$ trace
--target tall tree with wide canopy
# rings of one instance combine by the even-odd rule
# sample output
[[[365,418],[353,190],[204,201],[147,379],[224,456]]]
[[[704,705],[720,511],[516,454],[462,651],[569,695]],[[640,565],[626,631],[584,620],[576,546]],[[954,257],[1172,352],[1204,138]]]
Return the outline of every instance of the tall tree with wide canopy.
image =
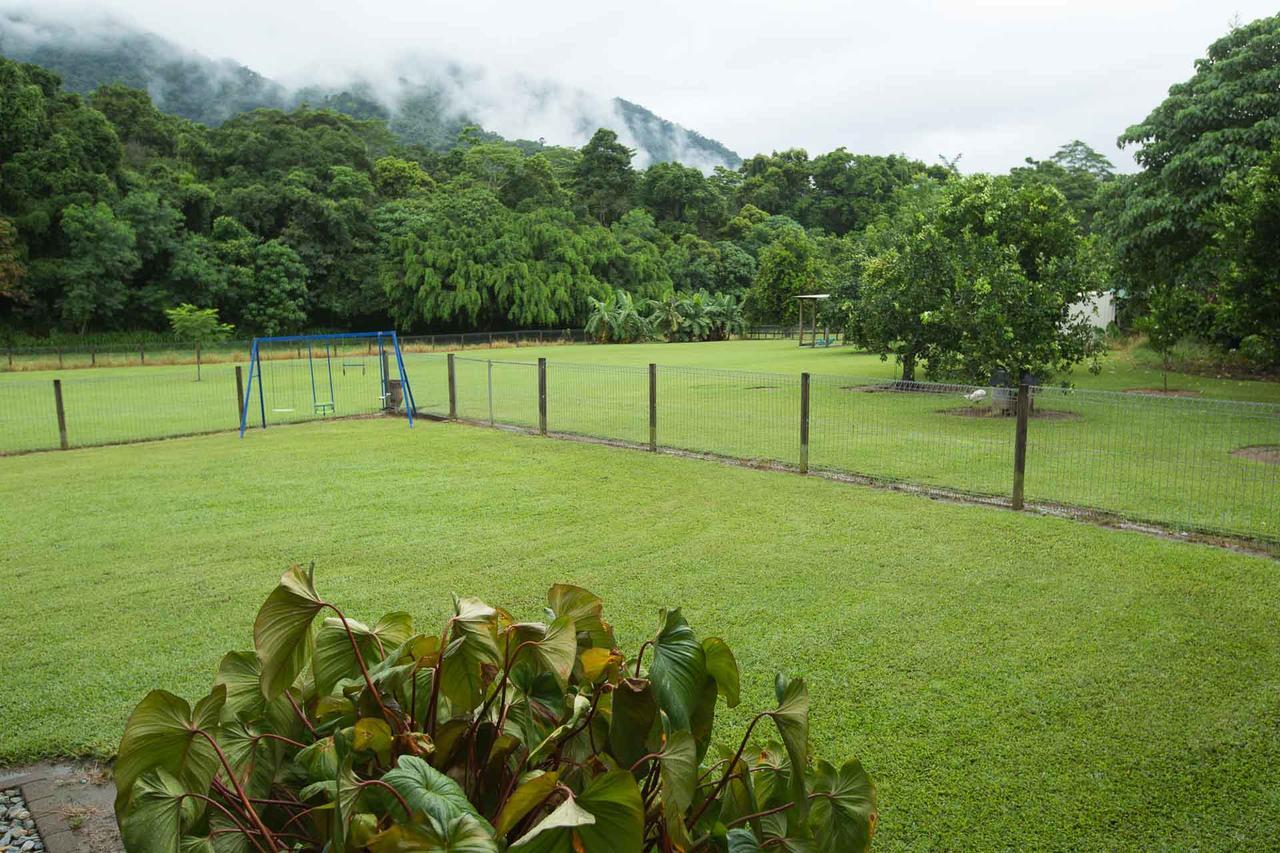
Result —
[[[607,227],[632,207],[632,199],[637,183],[637,176],[631,165],[633,151],[620,143],[614,131],[601,127],[581,150],[581,158],[575,169],[575,191],[577,200],[587,214]]]
[[[1108,228],[1124,269],[1142,299],[1145,292],[1165,279],[1198,290],[1205,297],[1214,287],[1217,276],[1207,250],[1216,230],[1210,213],[1226,198],[1232,178],[1259,164],[1280,138],[1280,18],[1280,14],[1239,26],[1210,46],[1190,79],[1171,87],[1169,95],[1145,120],[1129,128],[1119,139],[1120,144],[1136,146],[1134,157],[1144,170],[1125,184],[1125,193],[1108,208]]]

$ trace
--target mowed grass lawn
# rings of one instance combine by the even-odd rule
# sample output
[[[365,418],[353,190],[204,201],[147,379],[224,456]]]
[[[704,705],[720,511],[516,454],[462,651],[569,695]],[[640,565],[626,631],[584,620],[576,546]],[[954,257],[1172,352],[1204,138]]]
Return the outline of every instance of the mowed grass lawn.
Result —
[[[315,560],[321,590],[360,619],[406,608],[425,626],[446,616],[450,592],[479,595],[522,616],[537,617],[545,588],[558,580],[581,584],[605,595],[608,615],[630,651],[655,630],[658,607],[682,606],[698,632],[726,637],[744,668],[744,705],[722,714],[724,743],[771,697],[774,670],[806,675],[813,703],[812,738],[822,756],[858,755],[878,779],[882,815],[878,849],[1241,850],[1271,847],[1280,833],[1280,574],[1274,561],[1069,522],[706,462],[448,424],[373,419],[271,429],[241,440],[225,435],[0,459],[0,593],[6,629],[0,655],[0,763],[53,755],[111,755],[130,707],[151,687],[202,696],[223,651],[249,646],[255,610],[288,563]]]

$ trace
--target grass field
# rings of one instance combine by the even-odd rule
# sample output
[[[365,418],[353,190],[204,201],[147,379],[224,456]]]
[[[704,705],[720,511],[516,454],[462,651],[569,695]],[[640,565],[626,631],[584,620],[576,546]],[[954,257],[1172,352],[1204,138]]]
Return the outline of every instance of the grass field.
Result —
[[[663,446],[794,464],[798,458],[799,371],[813,372],[810,463],[814,467],[1007,499],[1011,489],[1014,424],[1010,418],[956,417],[967,405],[957,388],[935,394],[867,392],[896,375],[894,365],[848,349],[800,349],[790,341],[736,341],[715,343],[468,350],[457,361],[458,412],[463,418],[533,427],[537,422],[536,358],[549,358],[549,427],[558,431],[643,443],[648,441],[648,362],[660,363],[658,440]],[[1142,350],[1113,352],[1100,375],[1080,373],[1076,392],[1046,390],[1036,400],[1042,415],[1029,429],[1027,496],[1031,500],[1099,509],[1143,521],[1271,539],[1280,538],[1280,466],[1233,454],[1233,450],[1280,443],[1280,383],[1174,376],[1172,387],[1199,391],[1205,399],[1174,399],[1114,393],[1114,389],[1160,385]],[[233,367],[207,364],[203,381],[195,382],[193,365],[0,374],[0,451],[57,446],[58,436],[49,377],[62,376],[70,442],[73,446],[234,428],[238,420]],[[313,418],[310,377],[305,360],[267,361],[267,420],[276,423]],[[375,361],[354,355],[335,361],[333,381],[340,414],[373,412],[378,407],[379,375]],[[406,359],[419,409],[441,415],[449,411],[445,361],[441,354],[409,353]],[[315,399],[329,400],[328,373],[320,373]],[[1228,405],[1217,400],[1233,397],[1261,401],[1254,405]],[[255,398],[250,421],[260,418]]]
[[[682,605],[697,630],[724,635],[744,665],[744,706],[725,715],[732,730],[769,699],[775,669],[808,675],[815,747],[824,756],[859,755],[878,780],[882,810],[878,849],[1240,850],[1265,848],[1280,836],[1280,639],[1280,575],[1273,561],[1062,521],[691,460],[436,423],[410,431],[400,421],[376,420],[313,424],[266,431],[249,443],[224,435],[0,459],[0,593],[6,627],[0,666],[0,764],[52,755],[111,754],[128,710],[149,688],[162,687],[193,697],[207,689],[222,651],[248,646],[254,611],[287,564],[315,559],[321,589],[360,618],[403,607],[423,621],[443,618],[451,591],[480,595],[532,617],[552,581],[576,582],[602,593],[621,639],[632,648],[654,629],[658,606]]]

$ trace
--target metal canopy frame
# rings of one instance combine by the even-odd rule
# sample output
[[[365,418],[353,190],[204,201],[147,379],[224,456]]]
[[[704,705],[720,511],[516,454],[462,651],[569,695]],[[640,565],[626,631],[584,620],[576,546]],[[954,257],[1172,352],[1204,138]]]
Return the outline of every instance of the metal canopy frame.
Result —
[[[245,435],[250,404],[256,378],[262,429],[267,427],[260,344],[306,342],[308,346],[307,360],[310,373],[314,412],[316,405],[316,389],[312,348],[314,342],[323,341],[325,345],[325,357],[328,364],[330,393],[329,405],[336,410],[334,397],[330,346],[333,341],[347,339],[372,339],[377,340],[382,400],[390,400],[389,382],[390,378],[382,367],[388,344],[395,356],[409,426],[413,428],[416,405],[404,363],[396,331],[255,337],[251,344],[249,376],[242,407],[239,433],[241,438]]]
[[[799,323],[798,334],[800,347],[817,347],[817,325],[818,303],[831,299],[830,294],[805,294],[796,296],[799,312]],[[813,303],[811,322],[812,326],[809,343],[805,343],[805,326],[804,307],[807,300]],[[829,346],[831,342],[829,327],[824,325],[823,333],[824,345]]]

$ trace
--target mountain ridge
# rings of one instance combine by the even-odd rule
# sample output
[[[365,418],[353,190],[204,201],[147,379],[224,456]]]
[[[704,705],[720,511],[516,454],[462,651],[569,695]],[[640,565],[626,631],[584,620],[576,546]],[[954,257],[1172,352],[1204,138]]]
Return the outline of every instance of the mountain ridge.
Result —
[[[498,77],[481,68],[423,56],[401,57],[378,81],[375,74],[357,73],[330,85],[313,82],[291,88],[232,59],[214,59],[155,34],[111,18],[75,25],[28,11],[0,11],[0,55],[50,68],[62,77],[65,89],[84,94],[111,82],[147,91],[159,109],[214,127],[238,114],[259,108],[290,109],[302,105],[333,109],[354,117],[383,119],[401,141],[440,151],[455,146],[462,128],[475,124],[491,134],[529,145],[583,145],[597,127],[610,127],[636,154],[637,166],[674,160],[709,172],[718,165],[736,169],[743,159],[722,143],[668,120],[629,100],[605,97],[521,76]]]

